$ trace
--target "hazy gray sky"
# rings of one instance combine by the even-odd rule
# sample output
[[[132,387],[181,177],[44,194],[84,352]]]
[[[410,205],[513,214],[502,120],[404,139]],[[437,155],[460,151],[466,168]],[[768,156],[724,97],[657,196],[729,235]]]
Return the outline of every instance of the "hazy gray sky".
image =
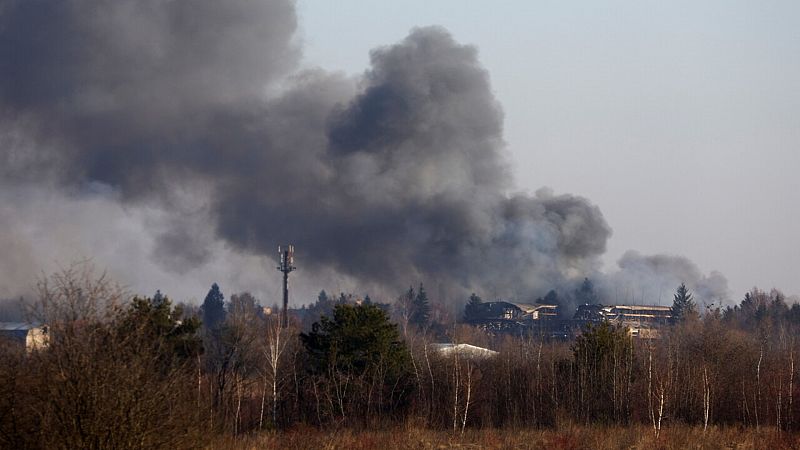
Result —
[[[406,1],[400,2],[300,0],[298,5],[305,64],[357,75],[369,66],[369,49],[399,41],[414,27],[436,24],[446,27],[459,42],[478,46],[480,59],[490,73],[492,86],[505,111],[505,134],[518,188],[532,192],[542,186],[587,197],[600,206],[614,232],[605,259],[609,269],[625,250],[687,255],[705,271],[718,270],[728,276],[734,301],[749,287],[779,287],[789,293],[800,293],[800,235],[797,231],[800,215],[800,31],[800,3],[792,1],[741,2],[737,1],[614,1],[592,2],[548,1]]]
[[[752,286],[800,295],[799,187],[800,145],[800,4],[796,2],[658,2],[408,1],[398,2],[305,0],[63,1],[55,5],[19,0],[0,8],[0,299],[29,293],[37,275],[86,257],[139,294],[161,290],[178,299],[201,300],[212,282],[219,282],[227,294],[250,289],[267,305],[280,298],[280,277],[274,266],[276,245],[292,241],[298,247],[298,271],[293,278],[293,303],[309,302],[319,290],[365,293],[385,302],[412,283],[424,282],[433,296],[458,309],[470,292],[531,302],[553,287],[568,295],[588,275],[609,301],[667,302],[678,283],[686,282],[700,301],[737,300]]]

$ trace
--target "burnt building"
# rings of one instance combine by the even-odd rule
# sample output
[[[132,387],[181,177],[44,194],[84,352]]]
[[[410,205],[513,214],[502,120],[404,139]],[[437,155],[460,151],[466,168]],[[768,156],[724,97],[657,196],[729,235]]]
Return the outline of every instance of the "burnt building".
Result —
[[[561,311],[561,306],[548,304],[529,304],[504,301],[496,301],[478,304],[467,321],[492,334],[507,333],[521,335],[535,335],[556,339],[569,339],[580,334],[586,325],[604,322],[627,327],[631,336],[642,338],[657,338],[659,328],[668,325],[672,318],[672,311],[669,306],[647,305],[618,305],[584,304],[577,307],[571,318],[568,311]]]
[[[672,319],[672,310],[670,306],[650,305],[615,305],[585,304],[578,306],[573,319],[576,325],[582,326],[588,323],[597,323],[605,321],[615,325],[626,326],[633,337],[654,338],[658,336],[658,329],[670,323]]]
[[[547,304],[530,304],[502,301],[495,301],[482,303],[476,306],[475,310],[468,322],[473,324],[491,333],[506,332],[516,333],[549,332],[551,328],[559,322],[559,306]]]

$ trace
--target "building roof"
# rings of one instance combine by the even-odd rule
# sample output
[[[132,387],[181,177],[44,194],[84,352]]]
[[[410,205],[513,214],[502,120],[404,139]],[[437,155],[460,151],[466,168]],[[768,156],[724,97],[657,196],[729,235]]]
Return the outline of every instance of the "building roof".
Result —
[[[34,324],[22,322],[0,322],[0,331],[26,331],[37,328],[42,326],[39,324]]]
[[[527,304],[524,303],[506,302],[518,308],[524,312],[527,313],[531,313],[539,309],[539,305]]]
[[[554,309],[558,308],[558,305],[554,305],[538,303],[534,304],[520,303],[508,301],[499,300],[495,302],[486,302],[489,303],[505,303],[513,306],[519,309],[525,313],[529,314],[535,311],[543,309]]]
[[[468,344],[436,343],[430,344],[436,351],[443,355],[448,356],[456,352],[460,355],[475,358],[487,358],[492,357],[498,354],[498,352],[488,349]]]
[[[671,306],[651,305],[610,305],[609,308],[621,310],[640,311],[660,311],[667,312],[672,310]]]

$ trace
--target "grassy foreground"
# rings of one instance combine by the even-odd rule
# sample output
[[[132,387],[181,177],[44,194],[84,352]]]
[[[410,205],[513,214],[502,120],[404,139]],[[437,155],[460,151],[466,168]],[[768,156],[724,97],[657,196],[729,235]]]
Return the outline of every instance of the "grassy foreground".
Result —
[[[216,441],[210,448],[219,449],[379,449],[383,450],[398,449],[493,448],[502,449],[690,449],[769,449],[800,448],[800,434],[780,433],[773,429],[710,428],[704,433],[702,427],[677,426],[662,430],[660,437],[656,439],[651,428],[642,426],[620,427],[593,427],[572,426],[557,430],[534,430],[530,429],[510,430],[487,429],[483,430],[468,430],[462,435],[444,431],[435,431],[418,428],[384,430],[380,431],[338,430],[319,430],[315,428],[303,427],[279,433],[264,433],[236,439],[231,438]]]

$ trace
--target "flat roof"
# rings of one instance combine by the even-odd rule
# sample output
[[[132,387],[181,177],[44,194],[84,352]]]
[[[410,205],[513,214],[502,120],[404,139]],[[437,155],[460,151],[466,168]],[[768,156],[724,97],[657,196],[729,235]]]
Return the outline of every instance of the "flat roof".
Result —
[[[654,305],[610,305],[605,308],[618,309],[623,309],[637,311],[647,310],[666,311],[671,311],[672,308],[668,306]]]
[[[0,322],[0,331],[25,331],[36,328],[38,328],[42,325],[22,322]]]

